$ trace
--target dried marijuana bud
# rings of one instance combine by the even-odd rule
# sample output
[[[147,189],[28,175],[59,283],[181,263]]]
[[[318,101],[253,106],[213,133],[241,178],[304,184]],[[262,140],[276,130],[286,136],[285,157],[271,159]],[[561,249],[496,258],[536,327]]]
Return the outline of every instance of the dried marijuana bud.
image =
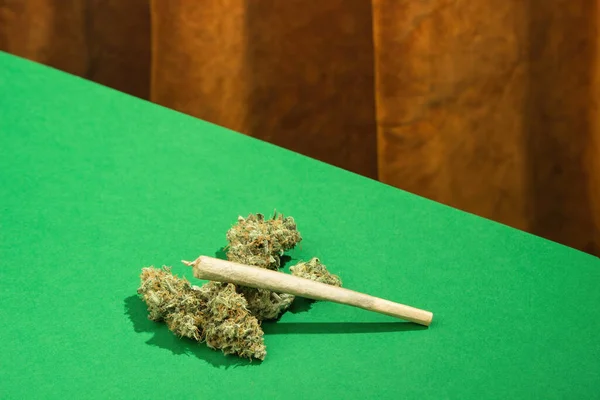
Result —
[[[227,232],[226,237],[229,242],[227,256],[229,261],[276,270],[281,266],[280,258],[284,252],[294,248],[302,239],[300,234],[297,230],[296,224],[293,218],[275,214],[271,219],[265,219],[264,215],[259,214],[250,214],[247,218],[239,217],[237,223]]]
[[[170,330],[178,335],[200,340],[201,335],[199,328],[203,323],[203,316],[202,312],[206,307],[206,299],[197,292],[193,290],[191,285],[187,280],[178,278],[172,275],[168,266],[161,269],[151,268],[143,268],[141,275],[141,284],[137,291],[147,305],[150,319],[157,322],[166,322]]]
[[[326,266],[321,263],[319,259],[315,257],[309,261],[300,263],[289,268],[292,275],[335,286],[341,287],[342,285],[341,279],[336,275],[330,273],[326,268]]]
[[[142,269],[140,286],[137,291],[148,307],[149,319],[159,322],[165,322],[170,330],[179,336],[206,343],[208,347],[221,350],[224,354],[234,354],[246,358],[265,359],[266,351],[260,321],[277,318],[289,308],[294,300],[294,295],[235,285],[231,283],[209,282],[199,287],[193,286],[185,279],[172,275],[169,267],[158,268],[149,267]],[[250,214],[247,218],[239,217],[237,222],[227,233],[227,259],[231,261],[277,271],[281,266],[281,256],[296,246],[302,239],[293,218],[275,214],[268,220],[261,214]],[[340,287],[342,283],[339,277],[328,272],[317,257],[307,262],[300,263],[289,269],[293,275]]]
[[[239,286],[237,291],[245,297],[248,303],[248,308],[252,314],[259,320],[265,320],[276,319],[290,307],[295,297],[294,295],[283,293],[277,293],[264,289],[259,289]]]
[[[164,321],[172,332],[182,337],[188,337],[200,342],[205,341],[210,348],[219,349],[226,354],[236,354],[241,357],[264,359],[266,352],[262,330],[257,319],[249,313],[245,298],[236,292],[234,285],[210,282],[198,288],[193,286],[186,280],[172,275],[169,267],[159,269],[150,267],[142,269],[140,286],[138,292],[148,307],[150,319],[158,322]]]
[[[209,299],[207,306],[207,322],[204,327],[206,343],[211,348],[220,349],[226,354],[236,354],[241,357],[264,359],[266,355],[266,350],[263,337],[263,332],[256,318],[249,313],[246,300],[241,294],[237,293],[234,284],[221,284],[210,282],[204,285],[221,285],[220,290],[215,291],[215,295]]]
[[[275,214],[271,219],[265,219],[263,214],[250,214],[246,219],[240,216],[237,223],[227,233],[226,237],[229,243],[227,247],[227,257],[229,261],[275,270],[281,267],[281,257],[283,253],[295,247],[302,239],[293,218]],[[244,295],[248,303],[248,308],[255,317],[260,320],[275,319],[289,308],[294,299],[294,295],[286,294],[280,294],[262,289],[238,287],[238,292]]]

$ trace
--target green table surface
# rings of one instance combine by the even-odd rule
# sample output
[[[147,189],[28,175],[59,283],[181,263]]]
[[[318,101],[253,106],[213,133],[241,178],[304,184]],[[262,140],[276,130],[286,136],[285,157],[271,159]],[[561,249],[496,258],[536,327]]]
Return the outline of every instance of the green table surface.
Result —
[[[0,52],[0,398],[128,398],[396,399],[537,398],[600,398],[600,261],[595,257],[440,204],[41,65]],[[144,303],[136,295],[141,267],[171,265],[176,273],[200,284],[179,260],[218,254],[226,243],[225,234],[239,216],[257,212],[269,214],[276,210],[295,218],[304,241],[291,252],[287,267],[316,255],[352,289],[432,311],[435,319],[428,329],[387,316],[329,302],[299,303],[276,323],[263,323],[268,354],[264,362],[247,362],[173,335],[164,325],[148,321]]]

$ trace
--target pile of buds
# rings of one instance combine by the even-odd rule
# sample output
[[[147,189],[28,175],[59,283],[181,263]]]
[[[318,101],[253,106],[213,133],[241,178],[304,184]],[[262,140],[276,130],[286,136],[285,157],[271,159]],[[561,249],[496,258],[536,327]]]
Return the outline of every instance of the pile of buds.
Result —
[[[210,348],[245,358],[263,360],[267,354],[261,322],[278,318],[289,309],[294,300],[293,295],[237,285],[210,281],[199,287],[182,278],[173,275],[169,267],[158,268],[147,267],[142,269],[140,286],[137,291],[147,306],[150,320],[165,323],[172,332],[181,337],[187,337],[206,344]],[[225,247],[228,261],[274,270],[281,270],[281,257],[296,246],[302,239],[293,218],[274,213],[273,217],[267,219],[261,214],[250,214],[247,218],[239,217],[237,223],[225,234],[229,245]],[[292,275],[340,287],[342,283],[339,277],[330,273],[317,257],[305,262],[301,262],[289,268]]]

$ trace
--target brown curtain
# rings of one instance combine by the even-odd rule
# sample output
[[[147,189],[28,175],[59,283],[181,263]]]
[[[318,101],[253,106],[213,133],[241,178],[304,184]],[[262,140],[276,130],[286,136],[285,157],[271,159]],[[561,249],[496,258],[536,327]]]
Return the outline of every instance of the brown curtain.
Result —
[[[173,0],[0,0],[0,50],[22,56],[278,145],[441,202],[595,254],[600,254],[600,113],[597,108],[600,85],[597,32],[599,0],[228,0],[195,1]]]

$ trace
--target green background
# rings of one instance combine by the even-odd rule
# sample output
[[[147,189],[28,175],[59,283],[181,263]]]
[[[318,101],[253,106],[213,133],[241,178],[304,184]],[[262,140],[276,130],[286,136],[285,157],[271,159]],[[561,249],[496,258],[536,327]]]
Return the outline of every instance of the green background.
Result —
[[[433,202],[242,135],[31,62],[0,53],[0,398],[383,398],[598,398],[600,385],[600,263],[597,258]],[[304,238],[287,265],[317,256],[352,289],[432,311],[435,320],[428,329],[359,309],[326,302],[300,302],[277,323],[265,323],[266,361],[249,363],[172,335],[165,326],[148,321],[144,304],[135,296],[143,266],[173,265],[173,271],[196,282],[179,260],[218,254],[236,217],[254,212],[272,213],[274,209],[294,217]]]

